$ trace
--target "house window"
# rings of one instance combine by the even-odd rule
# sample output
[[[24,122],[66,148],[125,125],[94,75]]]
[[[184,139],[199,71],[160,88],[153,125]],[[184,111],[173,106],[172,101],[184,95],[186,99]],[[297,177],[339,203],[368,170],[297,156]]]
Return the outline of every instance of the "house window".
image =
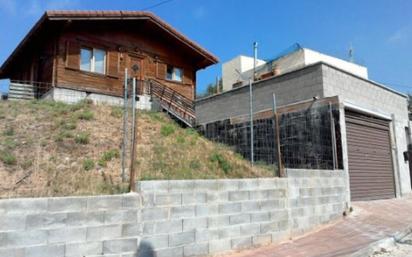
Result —
[[[179,68],[178,68],[168,65],[167,68],[166,79],[175,81],[182,82],[183,72],[183,70]]]
[[[82,48],[81,51],[81,60],[80,69],[84,71],[91,71],[92,55],[92,50],[90,49],[86,49]]]
[[[91,48],[81,48],[81,52],[80,53],[81,57],[80,70],[98,73],[103,74],[105,74],[106,63],[106,53],[104,50]]]

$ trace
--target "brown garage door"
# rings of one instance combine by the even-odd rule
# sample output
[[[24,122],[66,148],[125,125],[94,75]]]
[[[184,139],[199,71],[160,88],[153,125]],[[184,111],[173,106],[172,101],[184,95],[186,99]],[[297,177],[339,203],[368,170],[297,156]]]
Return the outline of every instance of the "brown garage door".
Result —
[[[395,197],[395,188],[391,153],[390,140],[389,122],[384,120],[370,117],[357,113],[345,110],[348,151],[348,158],[350,182],[351,196],[352,200],[370,200],[391,198]]]

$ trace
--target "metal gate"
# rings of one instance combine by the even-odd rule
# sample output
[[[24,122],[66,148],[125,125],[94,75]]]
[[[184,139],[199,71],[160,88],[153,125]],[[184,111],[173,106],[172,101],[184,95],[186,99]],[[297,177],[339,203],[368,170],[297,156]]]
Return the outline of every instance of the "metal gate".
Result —
[[[345,110],[347,136],[349,172],[350,180],[351,200],[371,200],[392,198],[395,197],[395,188],[390,139],[389,121],[368,116]]]

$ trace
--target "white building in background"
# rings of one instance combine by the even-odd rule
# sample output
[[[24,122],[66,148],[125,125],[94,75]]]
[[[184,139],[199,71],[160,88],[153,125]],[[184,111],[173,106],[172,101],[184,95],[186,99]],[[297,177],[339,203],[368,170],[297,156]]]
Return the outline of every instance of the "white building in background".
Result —
[[[300,47],[294,51],[268,62],[258,59],[256,65],[256,79],[259,80],[275,76],[299,69],[309,65],[321,62],[331,65],[342,70],[363,78],[368,79],[368,71],[366,67],[347,61],[334,57],[309,49]],[[222,64],[222,71],[223,91],[227,91],[246,84],[249,78],[253,77],[253,57],[244,56],[240,55]]]
[[[223,91],[226,91],[232,89],[234,84],[241,82],[245,80],[245,76],[248,72],[253,71],[253,64],[254,58],[246,56],[240,55],[222,64],[222,75]],[[267,63],[262,60],[257,60],[256,66],[260,67]]]

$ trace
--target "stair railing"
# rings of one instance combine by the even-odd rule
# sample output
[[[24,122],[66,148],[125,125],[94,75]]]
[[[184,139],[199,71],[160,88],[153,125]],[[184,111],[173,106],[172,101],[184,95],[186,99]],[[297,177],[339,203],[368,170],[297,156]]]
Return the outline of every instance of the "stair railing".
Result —
[[[164,85],[160,82],[153,79],[151,79],[144,82],[145,88],[148,84],[149,88],[150,95],[155,96],[158,98],[163,108],[188,125],[192,127],[195,123],[195,116],[194,101],[185,96],[173,89]]]

